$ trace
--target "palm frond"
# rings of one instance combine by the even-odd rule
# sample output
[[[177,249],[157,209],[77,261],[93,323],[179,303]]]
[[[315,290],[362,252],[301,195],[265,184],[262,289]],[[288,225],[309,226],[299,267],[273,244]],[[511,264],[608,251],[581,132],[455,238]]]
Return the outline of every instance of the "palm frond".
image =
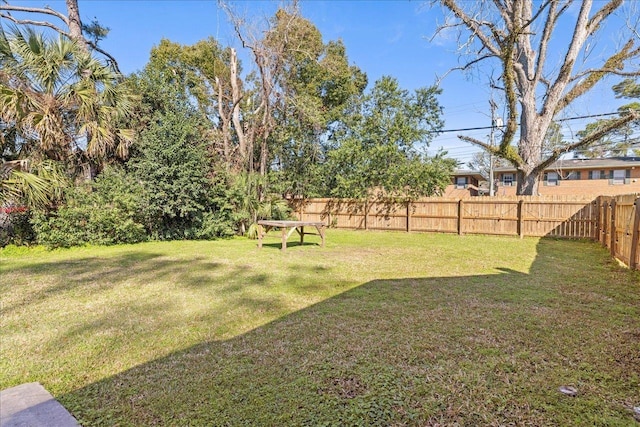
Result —
[[[62,196],[62,192],[67,182],[65,175],[55,163],[50,161],[45,161],[35,165],[31,165],[26,161],[18,162],[5,162],[0,165],[0,204],[23,204],[31,208],[42,208],[54,200]]]

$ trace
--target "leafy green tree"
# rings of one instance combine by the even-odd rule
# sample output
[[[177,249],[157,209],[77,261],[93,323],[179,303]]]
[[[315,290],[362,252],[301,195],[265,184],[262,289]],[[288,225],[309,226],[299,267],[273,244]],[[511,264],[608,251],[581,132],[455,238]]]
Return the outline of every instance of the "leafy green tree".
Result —
[[[331,196],[360,198],[376,196],[413,198],[437,194],[449,183],[450,175],[456,163],[453,159],[446,159],[443,154],[431,158],[426,155],[426,149],[435,134],[442,128],[441,109],[436,97],[441,91],[434,87],[417,89],[414,93],[401,89],[396,80],[390,77],[384,77],[376,82],[370,93],[366,94],[354,108],[352,113],[339,127],[334,134],[335,147],[329,151],[326,166],[328,191]]]
[[[210,38],[191,45],[182,45],[163,39],[159,45],[152,49],[149,61],[143,71],[131,77],[128,82],[142,97],[134,127],[143,131],[154,111],[167,111],[173,109],[175,104],[191,104],[194,108],[193,114],[198,114],[200,131],[208,143],[210,151],[216,161],[222,168],[236,171],[243,170],[246,156],[243,139],[233,133],[236,128],[243,128],[241,121],[246,118],[240,111],[242,83],[238,76],[241,70],[234,50],[220,46],[214,39]]]
[[[285,193],[290,194],[310,196],[318,193],[321,176],[320,164],[325,161],[326,148],[323,144],[332,124],[341,119],[352,99],[361,95],[367,84],[367,77],[359,68],[349,65],[345,47],[341,41],[333,41],[323,44],[321,34],[313,24],[305,19],[280,10],[276,15],[276,23],[268,41],[275,44],[285,35],[282,59],[282,77],[279,84],[283,94],[282,101],[273,112],[278,125],[272,135],[273,166],[275,164]],[[285,25],[287,30],[282,29]]]
[[[119,84],[120,75],[93,57],[74,42],[62,36],[55,39],[50,39],[30,28],[22,30],[16,29],[8,35],[0,28],[0,122],[3,126],[2,146],[0,152],[3,158],[25,158],[30,157],[63,161],[76,165],[84,161],[100,166],[116,156],[125,157],[133,137],[132,132],[119,127],[119,122],[128,112],[131,106],[130,97]]]
[[[255,70],[246,80],[242,109],[242,129],[234,123],[240,146],[246,147],[247,171],[257,171],[264,176],[274,164],[280,176],[288,181],[291,192],[307,180],[303,174],[309,170],[308,165],[317,161],[318,143],[332,121],[341,114],[344,106],[351,96],[362,92],[366,84],[366,77],[357,67],[349,66],[344,46],[341,42],[323,43],[321,34],[311,22],[301,16],[295,2],[279,9],[264,27],[250,27],[244,20],[233,13],[227,4],[220,2],[227,12],[244,47],[249,49]]]
[[[128,164],[129,170],[144,189],[140,203],[145,226],[153,238],[166,239],[174,239],[195,237],[195,229],[203,212],[208,210],[211,182],[208,177],[209,167],[206,145],[198,129],[198,118],[187,105],[179,109],[156,113],[153,121],[143,133]]]
[[[153,82],[156,84],[160,83],[166,86],[173,87],[174,95],[180,94],[182,99],[191,101],[201,114],[213,121],[217,121],[218,111],[217,105],[219,88],[216,83],[216,79],[226,82],[220,91],[224,92],[229,91],[229,72],[230,50],[222,48],[217,41],[212,38],[208,38],[191,45],[183,45],[164,39],[156,46],[151,51],[149,63],[144,67],[147,73],[156,75],[160,82]]]
[[[576,151],[576,155],[592,158],[600,157],[625,156],[631,154],[640,155],[640,137],[636,134],[640,128],[640,118],[628,122],[598,138],[588,145]],[[611,123],[634,112],[640,117],[640,102],[636,101],[624,105],[618,108],[619,117],[598,120],[594,122],[587,124],[585,128],[577,133],[577,137],[586,138],[594,134],[599,133],[603,129],[609,127]],[[617,98],[640,99],[640,84],[631,79],[627,79],[622,82],[613,86],[613,90]]]

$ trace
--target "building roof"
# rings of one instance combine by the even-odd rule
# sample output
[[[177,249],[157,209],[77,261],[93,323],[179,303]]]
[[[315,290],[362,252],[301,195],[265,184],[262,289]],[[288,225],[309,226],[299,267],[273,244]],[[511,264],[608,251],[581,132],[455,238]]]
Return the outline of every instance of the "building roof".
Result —
[[[633,167],[640,167],[640,157],[611,157],[609,158],[577,159],[560,159],[553,163],[544,170],[551,170],[549,171],[562,170],[593,169],[608,169],[617,168],[619,169]],[[515,172],[517,168],[511,167],[501,167],[494,170],[497,172]]]
[[[459,170],[455,170],[452,174],[452,176],[469,176],[474,177],[480,180],[481,180],[485,179],[480,171],[475,170],[471,170],[457,169]]]

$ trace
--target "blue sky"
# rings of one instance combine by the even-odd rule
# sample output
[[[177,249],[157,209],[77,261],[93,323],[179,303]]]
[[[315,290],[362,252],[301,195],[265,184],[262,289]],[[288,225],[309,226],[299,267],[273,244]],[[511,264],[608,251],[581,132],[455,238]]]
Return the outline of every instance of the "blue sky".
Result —
[[[392,0],[309,0],[301,2],[302,15],[311,20],[319,29],[326,41],[342,39],[346,47],[349,60],[368,74],[370,84],[385,74],[396,77],[403,88],[412,89],[433,84],[437,76],[441,76],[459,63],[454,40],[440,38],[430,42],[437,24],[443,21],[439,8],[429,8],[429,2]],[[150,49],[164,38],[183,44],[191,44],[210,36],[218,39],[221,44],[241,48],[228,23],[225,13],[217,8],[216,0],[79,0],[82,20],[87,24],[95,17],[103,25],[112,29],[108,37],[100,45],[115,57],[124,73],[130,73],[142,69],[148,60]],[[440,101],[444,108],[445,129],[453,129],[487,126],[491,124],[488,101],[491,91],[476,74],[464,75],[460,72],[452,72],[440,83],[443,91]],[[579,103],[571,113],[576,115],[606,113],[613,111],[625,101],[612,99],[610,87],[616,82],[612,80],[601,85]],[[454,133],[445,133],[432,142],[430,152],[443,148],[460,161],[467,162],[478,149],[457,139]],[[235,8],[253,16],[266,18],[272,14],[279,3],[265,0],[246,0],[232,3]],[[15,4],[34,6],[48,5],[57,10],[66,10],[62,0],[11,1]],[[563,130],[566,136],[583,128],[585,121],[574,121],[566,124]],[[488,129],[463,133],[484,140]]]

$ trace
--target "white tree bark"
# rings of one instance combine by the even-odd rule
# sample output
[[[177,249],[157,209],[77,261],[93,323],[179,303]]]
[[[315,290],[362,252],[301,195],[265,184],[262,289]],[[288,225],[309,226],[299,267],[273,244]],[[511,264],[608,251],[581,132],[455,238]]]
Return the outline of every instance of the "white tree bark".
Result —
[[[456,25],[471,33],[471,42],[466,38],[465,46],[471,44],[477,48],[465,68],[492,59],[499,61],[502,71],[501,79],[504,86],[504,100],[508,113],[506,128],[499,146],[495,147],[474,138],[460,136],[463,140],[473,143],[511,162],[518,171],[518,194],[536,195],[539,175],[565,151],[584,147],[597,140],[592,135],[547,154],[542,149],[547,130],[557,115],[608,75],[633,76],[640,75],[637,29],[629,32],[629,38],[622,48],[615,49],[596,66],[583,70],[579,69],[578,62],[586,53],[588,40],[596,34],[606,19],[623,6],[624,0],[610,0],[605,3],[597,2],[598,9],[593,11],[593,0],[582,0],[573,24],[571,36],[560,64],[549,64],[548,56],[551,40],[559,32],[558,23],[561,18],[564,26],[569,16],[566,12],[572,4],[572,0],[548,0],[541,2],[530,0],[511,0],[476,2],[461,0],[440,0],[442,5],[457,19]],[[611,122],[608,132],[637,118],[635,112]],[[518,130],[517,151],[512,148]]]
[[[244,166],[246,163],[248,147],[247,140],[241,118],[240,103],[243,97],[240,81],[238,74],[238,62],[235,49],[231,49],[230,68],[230,80],[232,91],[232,119],[238,142],[238,147],[240,154],[241,165]]]
[[[262,30],[256,26],[249,26],[243,18],[234,13],[230,6],[222,0],[218,0],[218,4],[226,11],[244,48],[248,48],[251,53],[257,71],[259,84],[257,90],[259,99],[257,108],[250,114],[251,119],[244,118],[241,125],[239,118],[239,110],[234,111],[234,123],[239,144],[241,156],[246,155],[246,161],[250,172],[256,171],[256,166],[253,158],[257,143],[259,145],[259,156],[257,168],[261,175],[266,175],[269,155],[269,149],[268,140],[274,128],[273,112],[276,107],[277,99],[284,97],[277,94],[280,60],[282,56],[281,46],[270,46],[265,42],[266,38],[265,34],[271,29]],[[239,123],[235,122],[236,117]]]

